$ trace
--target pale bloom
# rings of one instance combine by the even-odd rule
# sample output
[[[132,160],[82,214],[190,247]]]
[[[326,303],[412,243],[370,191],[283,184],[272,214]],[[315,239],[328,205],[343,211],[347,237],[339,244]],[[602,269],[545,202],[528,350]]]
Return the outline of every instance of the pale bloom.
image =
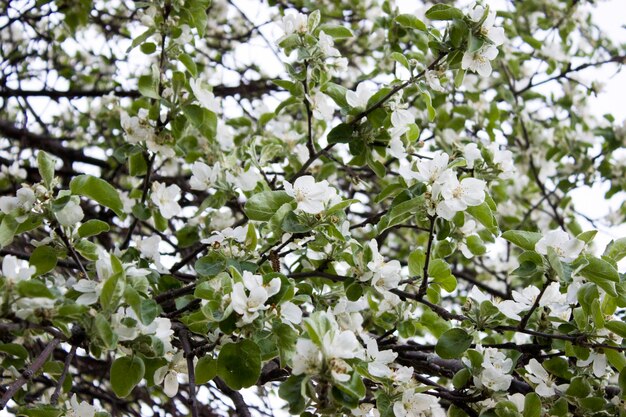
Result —
[[[403,391],[402,400],[395,402],[393,406],[394,417],[443,417],[447,414],[440,405],[435,397],[421,393],[415,393],[411,388]]]
[[[178,392],[179,386],[178,379],[178,375],[182,373],[186,375],[187,371],[187,364],[182,351],[180,351],[175,354],[170,363],[157,369],[154,374],[154,381],[157,386],[163,383],[163,392],[170,398],[174,397]]]
[[[351,107],[356,108],[360,108],[365,109],[369,100],[373,94],[373,92],[367,83],[361,82],[357,86],[355,91],[348,90],[346,93],[346,100]]]
[[[251,323],[254,319],[258,317],[260,312],[269,308],[265,303],[270,297],[278,293],[281,286],[281,282],[280,278],[274,278],[266,285],[263,284],[263,278],[259,275],[255,275],[248,271],[244,271],[243,276],[243,283],[239,282],[234,284],[231,296],[231,305],[234,311],[243,316],[242,321],[243,324]],[[247,288],[248,294],[245,293]]]
[[[496,11],[490,8],[480,30],[481,34],[496,46],[502,45],[505,40],[504,28],[500,27],[494,27],[496,15]],[[481,20],[485,12],[485,8],[480,5],[475,5],[469,17],[474,21],[477,22]]]
[[[603,377],[607,372],[607,356],[603,353],[591,352],[589,356],[586,360],[578,359],[576,365],[579,367],[586,367],[593,362],[592,369],[595,376],[599,378]]]
[[[568,384],[557,385],[553,376],[548,373],[536,359],[531,359],[525,367],[527,372],[526,376],[531,383],[536,384],[535,390],[537,394],[543,397],[550,397],[555,395],[559,391],[563,391],[568,388]]]
[[[69,404],[68,409],[65,415],[67,417],[94,417],[97,411],[95,407],[89,404],[85,401],[78,402],[76,394],[73,394],[70,400]]]
[[[547,255],[548,251],[548,247],[552,247],[559,257],[566,262],[570,262],[577,258],[586,244],[581,240],[576,238],[570,238],[570,235],[566,232],[560,229],[556,229],[548,232],[535,244],[535,249],[539,254]]]
[[[35,272],[36,272],[36,268],[33,266],[26,266],[27,262],[19,260],[13,255],[5,255],[2,262],[2,274],[8,282],[14,283],[30,279]]]
[[[169,186],[155,181],[152,186],[151,200],[159,209],[161,214],[164,218],[169,219],[179,214],[181,210],[180,206],[177,202],[180,198],[180,188],[175,183]]]
[[[23,187],[16,191],[16,197],[10,196],[6,196],[0,197],[0,209],[3,213],[8,214],[14,210],[19,209],[25,212],[30,211],[36,201],[36,197],[32,189],[25,187]]]
[[[221,168],[219,163],[217,163],[212,167],[200,161],[195,161],[191,168],[192,176],[190,179],[190,187],[194,190],[206,191],[214,185],[218,178],[221,172]]]
[[[467,209],[467,207],[480,205],[484,201],[485,197],[484,189],[486,185],[485,181],[474,178],[465,178],[459,182],[456,176],[451,175],[447,181],[442,184],[441,189],[441,196],[445,199],[437,205],[437,214],[447,220],[451,220],[457,212]]]
[[[485,45],[477,51],[472,52],[466,51],[463,56],[461,65],[463,69],[468,69],[475,72],[484,77],[490,76],[492,69],[490,61],[496,58],[498,54],[498,49],[492,45]]]
[[[312,114],[315,119],[328,121],[333,118],[334,108],[333,103],[330,97],[318,90],[316,90],[310,95],[305,98],[309,101],[312,110]]]
[[[464,146],[463,150],[463,154],[465,159],[467,163],[467,168],[472,169],[475,161],[481,159],[481,153],[476,143],[469,143]]]
[[[74,225],[79,222],[83,219],[84,215],[83,211],[80,205],[80,200],[78,196],[73,196],[61,210],[56,212],[55,215],[59,223],[63,226],[69,227]]]
[[[323,356],[321,351],[315,343],[308,339],[299,338],[296,343],[296,350],[292,360],[292,373],[295,375],[305,374],[310,375],[318,373],[321,370],[323,361]]]
[[[445,90],[442,86],[437,71],[426,70],[425,74],[425,78],[430,88],[434,91],[440,92],[444,92]]]
[[[293,12],[290,10],[285,13],[285,14],[280,25],[285,33],[285,35],[289,35],[295,33],[306,33],[308,29],[307,25],[308,21],[307,16],[301,13],[297,12]]]
[[[215,96],[213,92],[207,89],[202,86],[202,82],[199,80],[190,79],[189,83],[193,93],[196,98],[201,105],[205,108],[215,113],[220,113],[220,105],[219,100],[215,98]]]
[[[294,197],[297,203],[297,208],[309,214],[317,214],[321,212],[325,209],[326,204],[336,197],[336,190],[330,186],[326,180],[317,183],[312,176],[301,176],[294,181],[293,185],[288,182],[284,182],[285,192],[289,195]]]

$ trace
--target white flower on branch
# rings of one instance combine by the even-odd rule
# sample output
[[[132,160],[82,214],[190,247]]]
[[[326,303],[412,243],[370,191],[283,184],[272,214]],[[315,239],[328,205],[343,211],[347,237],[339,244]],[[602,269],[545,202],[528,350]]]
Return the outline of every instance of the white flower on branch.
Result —
[[[498,49],[492,45],[486,45],[474,52],[466,51],[463,56],[461,64],[462,68],[464,69],[473,71],[484,77],[491,75],[492,69],[490,61],[496,58],[498,54]]]
[[[163,184],[155,181],[152,185],[151,201],[159,208],[161,214],[165,219],[169,219],[179,214],[181,210],[180,206],[177,202],[180,198],[180,188],[175,184],[167,186]]]
[[[213,167],[211,167],[201,161],[195,161],[191,168],[192,176],[190,179],[190,187],[194,190],[206,191],[215,184],[221,172],[221,167],[218,161]]]
[[[67,405],[67,411],[65,415],[67,417],[94,417],[97,411],[97,408],[89,404],[85,401],[78,402],[76,394],[73,395]]]
[[[570,262],[577,258],[586,244],[581,240],[576,238],[571,238],[568,233],[560,229],[556,229],[548,232],[535,244],[535,249],[539,254],[548,255],[548,247],[553,248],[557,255],[565,262]]]
[[[30,279],[35,272],[36,272],[36,268],[33,266],[25,266],[27,263],[24,261],[18,260],[15,256],[11,255],[5,255],[2,262],[2,274],[9,283],[15,283],[26,280]]]
[[[163,392],[170,398],[174,397],[178,392],[179,387],[178,376],[180,374],[186,375],[188,371],[185,358],[182,351],[180,351],[175,354],[170,363],[157,369],[154,374],[154,381],[156,385],[163,384]]]
[[[569,384],[565,384],[557,385],[553,376],[549,374],[537,360],[533,358],[529,362],[525,367],[527,372],[526,376],[531,383],[536,384],[535,390],[537,394],[543,397],[550,397],[556,395],[557,390],[562,392],[568,388]]]
[[[474,178],[464,178],[460,182],[452,172],[441,186],[440,193],[444,200],[437,205],[437,214],[441,217],[447,220],[451,220],[457,212],[464,211],[467,207],[480,205],[485,200],[485,189],[486,185],[485,181]]]
[[[204,108],[217,114],[220,113],[220,104],[219,100],[215,97],[214,93],[208,89],[202,86],[202,82],[198,79],[190,79],[189,83],[191,88],[194,95],[198,101]]]
[[[408,389],[403,392],[401,401],[396,401],[393,405],[394,417],[443,417],[447,414],[439,404],[437,399],[433,396],[421,393],[416,393],[413,389]]]
[[[266,285],[263,284],[263,278],[259,275],[255,275],[248,271],[244,271],[243,276],[243,283],[238,282],[233,285],[233,290],[231,296],[231,304],[234,311],[243,316],[242,321],[243,324],[248,324],[258,317],[261,311],[267,310],[269,307],[264,304],[270,297],[278,293],[281,286],[281,282],[280,278],[274,278]]]
[[[355,91],[350,90],[346,91],[346,100],[351,107],[363,109],[367,108],[367,104],[374,92],[371,89],[367,84],[362,82],[358,84]]]
[[[337,194],[335,189],[329,186],[328,182],[324,180],[320,182],[316,182],[312,176],[308,175],[299,177],[294,181],[293,185],[288,182],[284,182],[285,192],[289,195],[294,197],[297,203],[297,208],[309,214],[317,214],[323,211],[328,203],[335,198]]]
[[[318,90],[316,90],[305,98],[309,101],[311,108],[313,117],[318,120],[329,121],[332,119],[334,111],[334,106],[332,101],[329,96]]]
[[[80,205],[80,199],[76,196],[72,196],[70,199],[61,210],[56,212],[55,215],[59,223],[63,226],[69,227],[73,226],[79,222],[83,219],[84,215],[83,211]]]

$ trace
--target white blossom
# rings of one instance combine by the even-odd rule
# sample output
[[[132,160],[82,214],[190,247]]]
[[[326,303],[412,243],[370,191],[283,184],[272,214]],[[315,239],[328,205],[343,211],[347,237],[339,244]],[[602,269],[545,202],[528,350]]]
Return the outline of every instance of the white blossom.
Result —
[[[437,205],[437,214],[447,220],[451,220],[457,212],[464,211],[467,207],[480,205],[485,200],[485,195],[484,191],[486,185],[485,181],[474,178],[465,178],[459,182],[456,176],[451,176],[441,185],[441,196],[445,199]]]
[[[54,213],[60,225],[70,227],[81,221],[83,219],[84,215],[83,211],[80,205],[80,199],[76,196],[72,196],[62,209]]]
[[[274,278],[266,285],[263,284],[263,278],[259,275],[255,275],[248,271],[244,271],[243,276],[243,283],[238,282],[234,284],[231,296],[231,304],[235,312],[243,316],[242,321],[243,324],[251,323],[254,319],[258,317],[260,312],[269,308],[265,303],[270,297],[278,293],[281,286],[280,278]],[[245,293],[247,288],[248,294]]]
[[[493,45],[498,46],[504,44],[505,38],[504,29],[501,27],[494,27],[496,15],[496,11],[490,8],[486,17],[481,26],[480,30],[481,34],[487,38]],[[474,5],[473,9],[471,12],[470,17],[473,21],[477,22],[481,20],[485,12],[485,8],[480,5]]]
[[[316,374],[321,370],[323,362],[323,356],[319,347],[309,339],[299,338],[296,343],[295,353],[292,359],[292,373],[295,375],[305,374],[310,375]]]
[[[319,90],[315,90],[311,95],[308,95],[306,99],[308,100],[311,106],[312,114],[315,119],[327,121],[331,120],[334,112],[334,108],[332,100],[325,94]]]
[[[74,283],[73,289],[81,293],[81,295],[77,298],[76,303],[83,305],[89,305],[94,304],[98,301],[104,282],[98,282],[86,279],[81,279],[75,285]]]
[[[94,417],[98,410],[93,406],[89,404],[85,401],[78,402],[76,394],[73,394],[69,402],[67,411],[65,415],[67,417]]]
[[[445,90],[442,86],[437,71],[426,70],[425,73],[425,78],[430,88],[434,91],[441,92],[445,92]]]
[[[308,24],[308,19],[306,15],[298,12],[287,11],[282,19],[282,28],[286,36],[295,33],[306,33],[308,29],[307,22]]]
[[[529,362],[525,367],[527,372],[526,376],[531,383],[536,384],[535,391],[537,394],[543,397],[550,397],[555,395],[559,391],[563,391],[568,388],[568,384],[557,385],[554,378],[549,374],[537,360],[533,358]]]
[[[366,83],[363,82],[358,84],[355,91],[348,90],[346,93],[346,100],[351,107],[365,109],[369,100],[374,93],[371,89]]]
[[[14,210],[19,209],[25,212],[30,211],[36,201],[36,197],[34,192],[31,188],[23,187],[18,189],[15,197],[9,196],[4,196],[0,197],[0,209],[3,213],[8,214]]]
[[[367,338],[366,346],[367,348],[366,355],[370,362],[368,362],[368,371],[372,376],[386,378],[392,376],[392,370],[388,367],[396,358],[398,354],[390,350],[379,351],[378,345],[376,339],[372,338]]]
[[[373,239],[368,242],[368,245],[372,253],[372,260],[368,262],[367,267],[372,273],[371,282],[373,286],[381,291],[397,288],[401,279],[401,265],[398,260],[394,260],[387,262],[378,250],[378,245],[377,240]]]
[[[481,153],[476,143],[469,143],[464,146],[463,150],[463,154],[465,159],[467,163],[467,168],[472,169],[475,161],[481,159]]]
[[[213,92],[203,87],[201,80],[190,79],[189,83],[193,93],[196,98],[201,105],[205,108],[215,113],[220,113],[220,104],[219,100],[215,98],[215,96]]]
[[[421,393],[416,393],[414,390],[408,389],[403,391],[402,399],[393,404],[394,417],[443,417],[446,415],[444,410],[439,404],[435,397]]]
[[[576,238],[570,238],[570,235],[566,232],[560,229],[556,229],[546,233],[535,245],[535,249],[539,254],[547,255],[549,247],[553,248],[559,258],[566,262],[570,262],[577,258],[586,244],[581,240]]]
[[[587,367],[591,363],[593,363],[592,367],[593,373],[596,377],[600,378],[607,374],[607,356],[603,353],[598,353],[594,351],[589,354],[589,356],[586,360],[578,359],[576,365],[579,367]]]
[[[218,178],[221,172],[221,167],[219,163],[217,163],[212,167],[200,161],[195,161],[191,168],[192,176],[190,179],[190,187],[194,190],[206,191],[214,185]]]
[[[178,374],[187,374],[187,364],[182,351],[180,351],[175,354],[170,363],[157,369],[154,374],[154,382],[158,385],[163,384],[163,392],[170,398],[174,397],[178,392],[179,387]]]
[[[330,186],[326,180],[316,182],[312,176],[308,175],[299,177],[294,181],[293,185],[288,182],[284,182],[285,192],[289,195],[294,197],[297,203],[297,208],[309,214],[317,214],[323,211],[328,203],[336,197],[336,190]]]
[[[492,45],[485,45],[478,50],[473,52],[467,51],[464,53],[461,64],[462,69],[468,69],[475,72],[484,77],[490,76],[492,69],[490,61],[496,58],[498,54],[498,49]]]
[[[169,219],[179,214],[181,210],[181,208],[177,201],[180,199],[180,188],[175,184],[167,186],[164,184],[158,182],[154,182],[152,186],[151,200],[159,209],[161,214],[165,219]]]
[[[37,269],[33,266],[24,266],[28,264],[24,261],[18,260],[15,256],[11,255],[5,255],[2,262],[2,274],[8,282],[13,283],[30,279],[35,273]]]

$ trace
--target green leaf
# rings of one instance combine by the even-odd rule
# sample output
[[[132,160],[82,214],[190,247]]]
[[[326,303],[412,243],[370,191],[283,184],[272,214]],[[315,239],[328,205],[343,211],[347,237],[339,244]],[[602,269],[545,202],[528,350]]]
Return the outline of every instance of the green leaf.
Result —
[[[196,271],[199,275],[207,277],[211,277],[216,275],[223,271],[226,267],[226,261],[220,254],[216,253],[210,253],[209,255],[202,257],[196,261],[194,267]]]
[[[408,27],[422,31],[427,31],[427,26],[419,19],[415,15],[411,14],[400,14],[394,19],[397,23],[404,27]]]
[[[503,238],[517,246],[527,250],[534,251],[535,245],[542,237],[541,233],[525,231],[510,230],[501,234]]]
[[[85,238],[97,235],[103,232],[106,232],[110,230],[108,223],[95,219],[91,219],[81,225],[78,229],[78,234],[81,238]]]
[[[73,194],[88,197],[105,206],[111,209],[119,216],[123,216],[123,204],[116,189],[106,181],[91,175],[84,174],[73,178],[70,183],[70,189]]]
[[[483,242],[481,238],[477,235],[471,235],[466,238],[467,246],[472,254],[477,256],[484,255],[487,251],[486,247]]]
[[[257,382],[261,372],[261,351],[257,344],[251,340],[245,339],[239,342],[227,344],[222,347],[218,356],[217,362],[217,374],[231,389],[238,390],[252,386]]]
[[[307,26],[309,33],[312,33],[319,24],[321,19],[321,14],[319,10],[316,10],[309,14],[307,22]]]
[[[19,224],[16,220],[14,216],[8,214],[3,216],[2,221],[0,224],[0,249],[12,243],[15,233],[18,228]]]
[[[532,391],[525,396],[524,406],[523,417],[541,417],[542,413],[542,405],[541,400],[537,394]]]
[[[462,11],[449,5],[443,4],[437,4],[429,9],[425,14],[426,17],[431,20],[444,20],[463,19],[464,15]]]
[[[621,238],[610,242],[607,246],[604,252],[604,256],[609,258],[616,262],[618,262],[626,256],[626,236],[625,238]]]
[[[498,232],[498,224],[492,210],[487,202],[483,202],[483,203],[477,206],[472,206],[467,208],[466,211],[468,213],[489,230],[490,233],[496,235]]]
[[[42,297],[51,299],[55,298],[54,296],[47,287],[44,283],[36,279],[30,279],[23,281],[19,281],[16,286],[18,292],[21,296],[33,298]]]
[[[31,254],[29,262],[31,266],[35,266],[36,270],[35,276],[44,274],[54,269],[57,264],[57,253],[52,247],[48,246],[39,246]]]
[[[145,75],[138,78],[138,89],[141,94],[145,97],[155,99],[159,99],[158,89],[159,87],[159,82],[158,78],[154,77],[151,75]]]
[[[445,359],[452,359],[460,357],[471,345],[473,338],[464,330],[460,328],[452,328],[443,333],[436,344],[435,351],[439,356]]]
[[[575,377],[571,379],[570,384],[566,392],[567,395],[571,395],[575,397],[581,398],[585,398],[589,395],[591,391],[591,387],[584,377]]]
[[[605,323],[605,327],[612,332],[618,335],[623,338],[626,338],[626,323],[622,321],[612,320]]]
[[[311,230],[311,226],[304,224],[300,222],[298,216],[291,210],[283,219],[281,223],[281,230],[288,233],[305,233]]]
[[[409,274],[412,276],[423,276],[423,270],[425,265],[426,257],[424,250],[419,248],[409,254],[408,260]]]
[[[110,323],[101,313],[97,313],[94,322],[96,335],[101,339],[107,349],[114,349],[117,342],[117,335],[114,333]]]
[[[103,285],[99,298],[100,303],[104,311],[111,312],[116,310],[123,296],[126,282],[123,273],[116,273],[107,279]]]
[[[421,95],[424,100],[425,103],[427,108],[428,116],[429,121],[433,122],[436,116],[436,112],[432,104],[432,99],[429,92],[427,91],[423,91]]]
[[[354,36],[350,29],[343,26],[337,25],[328,24],[324,24],[319,27],[318,31],[324,31],[324,33],[330,36],[334,39],[340,39],[349,38]]]
[[[547,247],[547,254],[548,262],[559,278],[563,279],[565,275],[564,272],[563,265],[560,260],[558,255],[553,247]]]
[[[401,64],[401,65],[407,69],[411,69],[408,61],[406,57],[402,54],[398,52],[392,52],[390,56],[393,60]]]
[[[263,221],[268,221],[283,204],[293,201],[293,198],[283,191],[266,191],[253,195],[246,203],[244,209],[247,216],[250,220]]]
[[[609,263],[601,259],[590,256],[584,257],[588,264],[579,271],[579,274],[597,285],[613,297],[617,297],[618,295],[615,288],[615,283],[619,281],[619,275],[616,269]]]
[[[327,137],[329,144],[336,143],[348,143],[354,139],[353,134],[353,128],[350,124],[342,123],[333,128],[328,134]]]
[[[56,161],[54,157],[44,151],[39,151],[37,158],[37,163],[39,172],[42,179],[44,183],[48,189],[52,189],[55,171],[55,163]]]
[[[188,54],[182,53],[178,56],[179,61],[185,66],[185,67],[194,78],[196,78],[198,73],[196,64],[195,63],[191,57]]]
[[[217,374],[217,360],[212,357],[208,356],[204,356],[197,361],[195,368],[195,376],[197,384],[204,384],[208,382],[214,378]]]
[[[110,380],[113,391],[118,397],[123,398],[129,395],[133,389],[143,378],[145,371],[145,365],[141,358],[137,356],[124,356],[116,359],[111,366],[110,375]]]
[[[579,273],[590,280],[592,275],[600,279],[615,282],[620,282],[618,271],[608,262],[598,258],[591,256],[587,256],[586,259],[588,263]]]
[[[278,391],[280,398],[286,401],[289,405],[289,413],[292,415],[298,415],[302,413],[306,406],[306,401],[302,394],[302,385],[304,381],[305,375],[291,375],[283,382],[281,384]]]

